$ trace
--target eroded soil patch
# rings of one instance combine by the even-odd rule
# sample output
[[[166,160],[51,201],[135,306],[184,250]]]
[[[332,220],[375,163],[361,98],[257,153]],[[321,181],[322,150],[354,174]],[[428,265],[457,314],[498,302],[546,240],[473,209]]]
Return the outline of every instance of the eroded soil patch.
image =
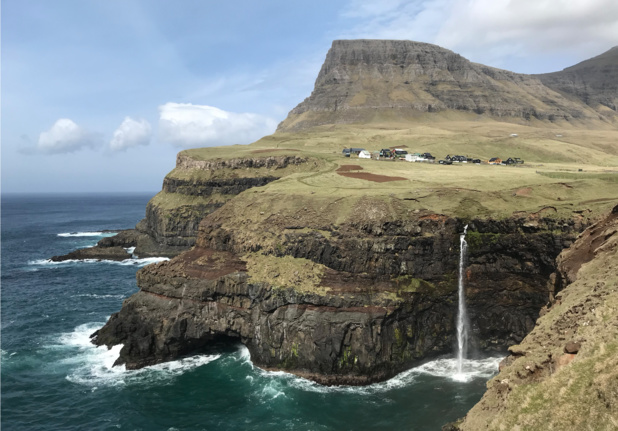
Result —
[[[340,175],[352,178],[360,179],[379,183],[395,181],[400,181],[407,180],[407,178],[401,177],[394,177],[374,174],[362,172],[336,172]]]

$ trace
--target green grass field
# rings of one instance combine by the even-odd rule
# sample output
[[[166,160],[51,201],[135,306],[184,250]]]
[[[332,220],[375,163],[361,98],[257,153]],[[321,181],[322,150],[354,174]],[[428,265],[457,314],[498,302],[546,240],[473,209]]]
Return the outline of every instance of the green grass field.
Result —
[[[296,210],[296,205],[316,210],[322,222],[337,223],[349,218],[364,198],[384,203],[389,218],[403,217],[408,211],[420,210],[463,217],[507,217],[519,212],[536,212],[546,207],[554,208],[545,215],[565,216],[586,209],[598,214],[604,211],[618,198],[618,131],[609,128],[593,130],[537,123],[533,126],[498,122],[494,120],[472,121],[454,118],[447,121],[420,121],[416,123],[372,123],[368,125],[341,125],[321,126],[307,132],[279,133],[265,137],[250,145],[186,150],[184,154],[195,160],[250,158],[288,155],[308,157],[312,162],[283,169],[230,170],[208,171],[175,169],[169,176],[200,179],[243,176],[275,176],[283,178],[260,188],[249,190],[238,197],[241,201],[252,200],[266,214]],[[504,166],[461,164],[446,165],[342,157],[341,150],[347,147],[361,147],[373,152],[390,147],[401,147],[410,152],[430,152],[439,159],[449,155],[459,154],[481,159],[517,157],[525,160],[524,165]],[[342,165],[360,165],[360,173],[406,178],[400,181],[376,182],[343,176],[336,171]],[[241,207],[236,209],[244,217],[257,218]]]

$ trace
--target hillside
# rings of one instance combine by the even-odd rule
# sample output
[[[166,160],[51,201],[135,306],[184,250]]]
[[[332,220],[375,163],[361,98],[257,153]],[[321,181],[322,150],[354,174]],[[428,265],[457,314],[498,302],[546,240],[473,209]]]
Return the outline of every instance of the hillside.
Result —
[[[549,430],[583,429],[610,430],[617,429],[618,375],[618,320],[616,312],[618,305],[618,205],[606,218],[583,233],[573,245],[558,257],[557,291],[549,309],[544,310],[533,331],[518,345],[510,346],[511,355],[503,363],[501,372],[487,384],[488,389],[482,400],[470,411],[458,428],[462,430],[500,430],[504,429]]]
[[[615,47],[598,56],[567,68],[559,72],[537,75],[535,76],[548,87],[560,92],[566,96],[571,96],[583,101],[607,117],[615,117],[618,106],[618,47]]]

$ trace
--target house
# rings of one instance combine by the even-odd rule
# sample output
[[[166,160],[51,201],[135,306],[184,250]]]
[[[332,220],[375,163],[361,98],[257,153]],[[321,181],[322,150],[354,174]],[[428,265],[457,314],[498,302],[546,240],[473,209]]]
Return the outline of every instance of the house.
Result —
[[[495,157],[488,160],[488,163],[494,165],[500,165],[502,162],[501,158]]]
[[[371,154],[369,151],[365,150],[361,150],[358,154],[358,157],[361,158],[367,159],[371,159]]]

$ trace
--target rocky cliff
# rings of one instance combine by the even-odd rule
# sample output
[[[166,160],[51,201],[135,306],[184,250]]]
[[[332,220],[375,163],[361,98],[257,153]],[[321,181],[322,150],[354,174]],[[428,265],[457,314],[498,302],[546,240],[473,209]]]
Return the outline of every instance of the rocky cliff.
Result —
[[[551,122],[565,121],[578,123],[599,120],[598,104],[603,103],[602,113],[609,119],[615,118],[617,90],[614,77],[618,62],[613,54],[604,59],[608,66],[589,68],[584,63],[556,74],[534,76],[519,74],[474,63],[451,51],[432,44],[397,40],[336,40],[329,51],[317,79],[312,94],[295,108],[279,126],[278,131],[298,131],[325,124],[364,123],[375,121],[410,119],[425,113],[440,113],[445,117],[450,112],[466,113],[472,118],[479,115],[508,120],[541,120]],[[613,71],[608,77],[608,67]]]
[[[570,248],[560,254],[555,276],[556,295],[536,323],[534,330],[519,344],[510,347],[510,354],[501,365],[501,372],[487,384],[488,390],[482,399],[455,428],[462,430],[499,430],[506,429],[551,430],[582,429],[613,430],[617,428],[618,400],[618,316],[615,312],[618,308],[618,205],[605,219],[587,229]]]
[[[294,226],[294,218],[271,224],[277,240],[247,241],[240,230],[228,230],[219,223],[218,211],[203,219],[195,248],[169,261],[144,268],[137,274],[140,291],[125,302],[122,309],[92,338],[97,345],[124,345],[116,363],[138,368],[192,353],[217,340],[235,340],[248,346],[253,363],[266,369],[285,370],[325,384],[366,384],[390,377],[424,359],[453,351],[459,235],[465,221],[431,213],[419,213],[407,220],[393,221],[354,222],[323,226]],[[582,221],[541,219],[532,224],[527,216],[503,220],[467,220],[473,232],[469,236],[470,254],[467,274],[467,293],[476,349],[483,351],[505,350],[507,346],[520,342],[532,328],[541,308],[551,297],[546,283],[554,269],[554,259],[583,227]]]
[[[618,47],[614,47],[605,53],[558,72],[536,75],[539,80],[548,87],[567,95],[583,101],[588,105],[609,116],[618,110]]]

